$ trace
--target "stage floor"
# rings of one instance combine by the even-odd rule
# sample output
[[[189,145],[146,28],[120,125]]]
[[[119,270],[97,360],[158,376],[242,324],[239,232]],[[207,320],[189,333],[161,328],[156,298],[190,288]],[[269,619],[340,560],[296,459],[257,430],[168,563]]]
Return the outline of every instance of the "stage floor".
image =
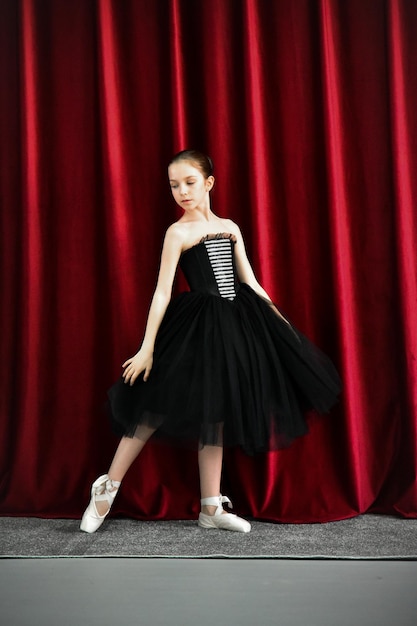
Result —
[[[82,624],[106,626],[192,626],[232,625],[247,626],[350,626],[354,624],[361,626],[414,626],[417,622],[417,561],[253,560],[208,559],[74,558],[41,559],[0,559],[0,603],[1,623],[5,626],[57,626],[78,626]]]

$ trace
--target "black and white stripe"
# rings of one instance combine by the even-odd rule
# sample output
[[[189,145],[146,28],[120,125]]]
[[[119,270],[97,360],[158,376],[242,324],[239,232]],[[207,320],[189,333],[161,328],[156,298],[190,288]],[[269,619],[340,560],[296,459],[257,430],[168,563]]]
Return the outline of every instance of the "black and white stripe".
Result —
[[[234,271],[232,253],[232,241],[228,238],[218,238],[214,239],[209,239],[204,242],[221,297],[232,300],[236,297]]]

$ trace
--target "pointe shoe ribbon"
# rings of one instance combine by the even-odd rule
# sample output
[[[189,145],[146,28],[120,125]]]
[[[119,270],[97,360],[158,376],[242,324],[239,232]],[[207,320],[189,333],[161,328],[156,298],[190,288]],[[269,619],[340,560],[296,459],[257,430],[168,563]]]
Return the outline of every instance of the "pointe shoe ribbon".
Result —
[[[250,523],[234,514],[224,512],[222,504],[228,503],[229,507],[234,508],[229,498],[220,494],[219,496],[205,498],[201,499],[201,505],[205,506],[216,506],[217,508],[213,516],[201,513],[199,514],[198,523],[199,526],[206,529],[211,529],[215,528],[246,533],[250,532],[251,528]]]
[[[99,477],[93,484],[91,490],[91,500],[83,516],[80,526],[81,530],[88,533],[93,533],[100,527],[109,512],[121,482],[111,480],[107,474],[106,474]],[[97,501],[107,501],[109,505],[108,509],[104,514],[100,515],[97,510],[96,505]]]

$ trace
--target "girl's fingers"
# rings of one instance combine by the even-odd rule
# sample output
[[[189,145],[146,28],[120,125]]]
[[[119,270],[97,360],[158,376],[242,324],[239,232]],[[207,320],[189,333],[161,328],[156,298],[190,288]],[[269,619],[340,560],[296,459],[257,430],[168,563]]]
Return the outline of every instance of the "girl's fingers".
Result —
[[[141,372],[134,372],[132,376],[131,377],[131,381],[130,383],[132,386],[138,377],[140,373]]]
[[[142,370],[136,371],[135,367],[132,364],[133,358],[126,360],[122,366],[124,369],[122,376],[126,384],[130,383],[132,386],[138,377]],[[145,368],[143,379],[145,381],[148,379],[152,366],[152,365]]]
[[[123,377],[125,382],[129,382],[128,381],[132,374],[132,370],[130,368],[126,368],[122,376]]]
[[[145,369],[145,373],[143,379],[146,382],[148,380],[151,369],[152,368],[148,367]]]

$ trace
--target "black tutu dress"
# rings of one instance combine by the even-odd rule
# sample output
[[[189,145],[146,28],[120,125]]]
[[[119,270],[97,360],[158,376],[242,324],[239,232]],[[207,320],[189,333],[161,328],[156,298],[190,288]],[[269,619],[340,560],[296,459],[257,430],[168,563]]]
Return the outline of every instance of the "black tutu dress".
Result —
[[[313,409],[320,413],[327,412],[336,402],[341,386],[337,371],[330,360],[295,328],[279,316],[274,304],[259,296],[250,286],[238,282],[234,259],[234,236],[222,233],[208,236],[182,254],[180,264],[191,290],[181,294],[170,302],[158,332],[154,349],[153,367],[146,383],[140,376],[132,386],[125,384],[122,378],[108,390],[109,409],[113,428],[118,435],[134,436],[137,426],[143,424],[157,428],[156,436],[180,441],[193,446],[215,445],[240,446],[248,454],[286,447],[296,438],[307,432],[306,412]]]

